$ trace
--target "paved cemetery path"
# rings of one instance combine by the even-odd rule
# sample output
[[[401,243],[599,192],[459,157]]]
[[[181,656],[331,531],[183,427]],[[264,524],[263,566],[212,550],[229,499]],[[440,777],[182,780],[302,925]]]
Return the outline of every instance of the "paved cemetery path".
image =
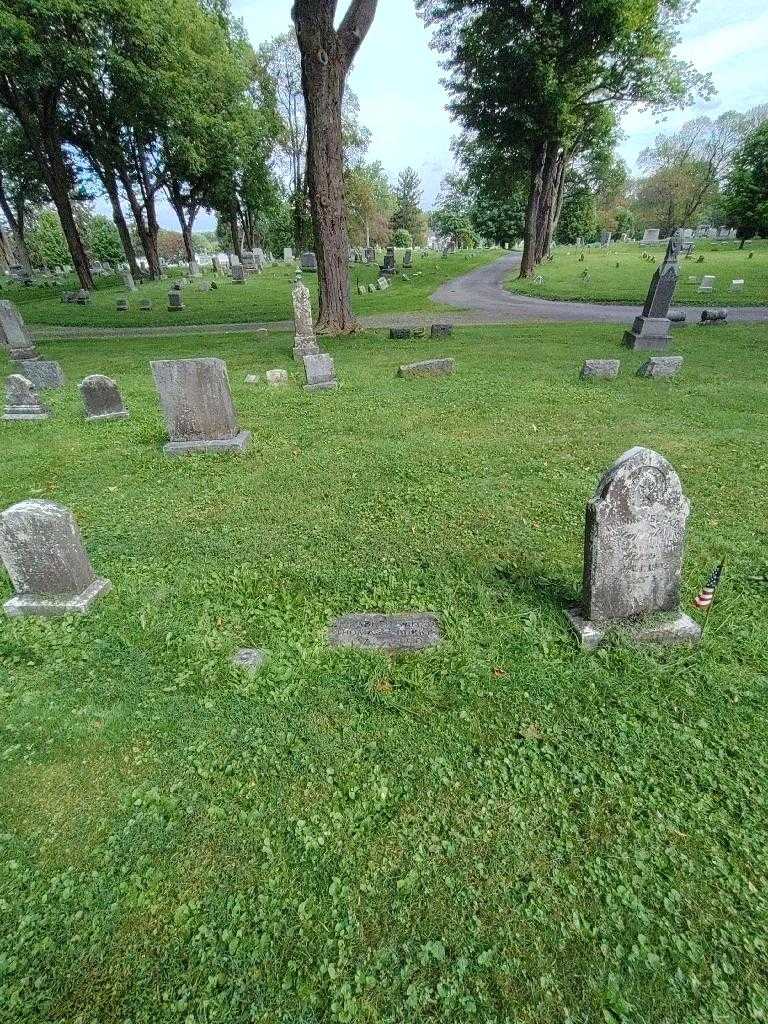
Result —
[[[521,252],[515,251],[507,254],[497,261],[449,282],[439,288],[431,297],[434,302],[464,310],[471,310],[474,315],[485,317],[484,323],[510,323],[520,320],[541,320],[561,322],[585,321],[629,324],[641,311],[642,304],[626,305],[547,300],[510,292],[503,287],[508,276],[520,265]],[[768,321],[768,307],[756,307],[728,308],[728,321]],[[688,323],[698,321],[703,307],[685,306]]]
[[[510,324],[526,321],[616,323],[629,325],[641,309],[641,305],[617,305],[547,300],[509,292],[504,287],[505,280],[520,263],[521,253],[516,251],[505,255],[495,262],[442,285],[431,297],[443,310],[369,315],[359,318],[364,327],[425,326],[438,322],[466,325]],[[126,338],[179,336],[188,335],[293,331],[293,321],[113,328],[28,325],[35,338]],[[729,322],[768,322],[768,306],[728,308]],[[690,324],[699,321],[702,307],[684,306]]]

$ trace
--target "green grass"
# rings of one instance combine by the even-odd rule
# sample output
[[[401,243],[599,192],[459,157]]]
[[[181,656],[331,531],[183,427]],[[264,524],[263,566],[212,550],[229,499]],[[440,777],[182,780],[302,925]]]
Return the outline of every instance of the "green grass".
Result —
[[[766,1020],[768,925],[767,789],[768,589],[749,578],[766,572],[765,328],[743,326],[680,332],[684,373],[668,383],[635,378],[641,355],[623,352],[620,380],[585,384],[576,379],[582,358],[620,353],[615,326],[567,325],[459,330],[452,339],[394,343],[374,333],[330,344],[343,386],[336,394],[304,395],[285,335],[47,343],[41,350],[63,364],[69,384],[49,397],[55,416],[44,423],[2,424],[1,506],[36,495],[74,509],[96,567],[116,588],[85,619],[0,623],[0,815],[0,1020],[5,1024],[318,1024],[328,1022],[481,1022],[485,1024],[726,1024]],[[683,582],[686,608],[721,552],[729,564],[702,649],[637,652],[617,645],[589,657],[578,652],[562,614],[580,586],[584,508],[603,470],[635,443],[651,446],[672,460],[693,503]],[[149,359],[199,354],[226,357],[242,425],[254,431],[246,456],[167,458]],[[395,658],[326,648],[323,632],[333,615],[360,610],[435,610],[443,620],[444,644],[433,652]],[[133,418],[97,426],[84,424],[75,383],[96,370],[118,378]],[[451,379],[402,381],[392,375],[399,362],[434,355],[455,355],[459,372]],[[228,666],[229,655],[238,646],[265,646],[273,659],[251,679]],[[245,386],[244,373],[281,365],[293,370],[293,387]]]
[[[580,261],[581,250],[571,246],[555,248],[553,262],[544,264],[538,269],[544,284],[535,284],[533,279],[521,280],[511,276],[507,283],[508,290],[547,299],[587,301],[604,303],[617,302],[640,303],[644,301],[655,266],[642,258],[643,253],[654,256],[658,264],[663,258],[665,245],[614,244],[607,248],[594,247],[584,250],[584,260]],[[739,251],[738,242],[720,243],[696,242],[693,257],[681,260],[681,273],[675,299],[675,305],[714,305],[727,307],[768,305],[768,241],[756,240]],[[712,293],[698,293],[698,283],[689,282],[687,278],[695,276],[698,282],[704,274],[715,275],[716,279]],[[731,280],[744,278],[745,284],[742,292],[731,292]],[[591,278],[586,281],[582,276],[586,270]],[[704,256],[704,262],[698,263],[699,256]]]
[[[0,296],[17,304],[26,322],[31,324],[97,327],[124,327],[283,321],[292,319],[291,289],[295,275],[295,267],[278,264],[266,269],[261,275],[248,275],[245,284],[235,284],[222,275],[206,274],[204,279],[216,280],[219,286],[216,291],[203,293],[195,282],[184,288],[184,311],[168,311],[167,294],[171,280],[143,285],[130,296],[116,277],[99,279],[89,307],[62,303],[60,298],[62,291],[75,289],[77,285],[72,276],[58,287],[7,285],[0,292]],[[414,312],[429,310],[439,311],[442,307],[431,302],[429,297],[441,284],[498,258],[501,250],[479,250],[456,253],[446,258],[430,253],[424,257],[414,253],[414,267],[407,282],[401,274],[392,279],[389,290],[359,296],[355,285],[373,283],[380,274],[379,267],[360,264],[349,267],[354,311],[359,314]],[[303,279],[310,289],[316,306],[317,276],[305,273]],[[130,307],[126,313],[116,311],[116,298],[128,296]],[[140,311],[139,300],[146,297],[153,300],[152,311]]]

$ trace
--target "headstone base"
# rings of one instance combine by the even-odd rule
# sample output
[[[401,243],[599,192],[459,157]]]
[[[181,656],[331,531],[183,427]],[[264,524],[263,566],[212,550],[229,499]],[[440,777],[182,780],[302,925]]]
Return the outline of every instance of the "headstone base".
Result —
[[[130,416],[129,410],[125,409],[124,410],[99,414],[97,415],[86,416],[86,422],[97,422],[113,420],[121,420],[128,419]]]
[[[15,348],[11,347],[7,350],[10,360],[15,362],[40,360],[40,355],[36,348]]]
[[[166,454],[174,456],[205,452],[223,453],[227,452],[241,454],[246,450],[251,438],[251,432],[247,430],[242,430],[232,438],[222,439],[168,442],[163,446],[163,450]]]
[[[325,381],[312,384],[307,384],[302,387],[307,392],[315,392],[333,390],[337,389],[339,385],[338,380],[334,380],[330,381]]]
[[[42,412],[40,407],[16,407],[12,411],[8,411],[3,415],[2,419],[6,421],[25,420],[44,420],[50,418],[50,411],[45,408]]]
[[[665,646],[672,646],[698,643],[701,636],[701,627],[688,615],[682,612],[668,618],[655,617],[644,621],[632,622],[594,623],[584,618],[580,607],[566,610],[566,616],[579,641],[582,651],[593,652],[610,635],[620,636],[634,644],[657,644]]]
[[[670,321],[666,318],[653,318],[640,316],[635,318],[632,329],[624,334],[622,344],[633,350],[653,350],[662,351],[668,348],[672,340],[670,332]]]
[[[10,617],[35,616],[52,617],[86,613],[94,602],[113,588],[111,582],[105,578],[97,577],[82,593],[62,595],[16,595],[3,605],[5,613]]]

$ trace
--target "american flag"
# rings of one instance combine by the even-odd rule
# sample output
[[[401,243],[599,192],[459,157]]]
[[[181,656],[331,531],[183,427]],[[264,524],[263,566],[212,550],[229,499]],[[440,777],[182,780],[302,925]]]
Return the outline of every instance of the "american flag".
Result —
[[[713,602],[716,589],[720,581],[724,566],[724,562],[722,560],[710,575],[704,587],[696,597],[694,603],[697,608],[704,610],[709,609]]]

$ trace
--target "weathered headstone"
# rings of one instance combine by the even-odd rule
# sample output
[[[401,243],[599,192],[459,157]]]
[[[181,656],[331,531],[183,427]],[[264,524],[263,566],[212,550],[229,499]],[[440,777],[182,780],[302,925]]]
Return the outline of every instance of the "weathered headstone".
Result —
[[[608,230],[602,230],[600,233],[600,243],[603,248],[609,245],[611,241],[611,232]]]
[[[234,268],[236,266],[240,266],[240,258],[234,253],[229,253],[227,256],[230,268]]]
[[[449,324],[432,324],[430,333],[432,338],[442,338],[452,336],[453,332],[453,325]]]
[[[714,275],[704,275],[698,287],[698,292],[712,292],[716,278]]]
[[[128,298],[118,298],[116,301],[116,311],[128,311],[129,307]]]
[[[301,271],[304,272],[317,273],[317,262],[316,253],[307,251],[301,254],[300,263]]]
[[[24,359],[16,361],[16,366],[23,375],[28,379],[38,391],[59,389],[65,385],[65,378],[60,364],[56,361],[37,359],[29,360]]]
[[[185,307],[183,301],[183,295],[181,291],[172,288],[168,293],[168,311],[182,311]]]
[[[198,290],[201,292],[208,293],[212,290],[214,286],[214,282],[203,280],[198,283]]]
[[[87,377],[78,385],[85,406],[86,420],[91,421],[103,421],[129,418],[129,412],[125,407],[118,386],[114,380],[101,374],[95,374]]]
[[[284,263],[293,263],[294,257],[293,251],[291,247],[285,247],[283,251],[283,259]]]
[[[236,284],[245,284],[245,268],[239,263],[238,263],[231,266],[231,280]]]
[[[375,262],[376,258],[376,251],[374,247],[369,246],[364,249],[364,254],[365,262],[369,264]]]
[[[742,291],[744,287],[745,281],[744,279],[732,279],[730,287],[731,292]]]
[[[377,278],[376,286],[377,290],[382,291],[389,289],[389,284],[388,280],[384,277]]]
[[[389,338],[395,340],[401,340],[410,339],[412,336],[412,329],[405,327],[390,327]]]
[[[131,273],[130,269],[124,269],[121,273],[121,275],[124,287],[130,292],[134,292],[138,289]]]
[[[6,402],[3,419],[11,421],[22,420],[43,420],[49,418],[50,410],[41,404],[39,394],[30,380],[20,374],[12,374],[6,378],[5,392]]]
[[[140,300],[139,307],[140,311],[148,311],[152,310],[153,306],[152,300],[148,298],[144,298]]]
[[[568,611],[569,621],[579,637],[583,649],[592,650],[611,632],[621,628],[633,640],[671,644],[696,642],[701,630],[691,618],[680,611],[680,587],[685,531],[690,509],[676,472],[662,456],[646,448],[636,447],[624,453],[602,478],[594,496],[587,504],[582,607]]]
[[[645,378],[665,378],[673,376],[677,374],[683,365],[683,356],[652,356],[638,369],[637,376]]]
[[[289,380],[288,372],[284,369],[277,368],[275,369],[268,370],[265,375],[266,382],[271,386],[283,386],[288,384]]]
[[[188,270],[190,278],[195,278],[200,277],[202,272],[200,266],[197,261],[193,259],[188,264]]]
[[[413,250],[409,248],[405,250],[403,257],[403,269],[411,269],[413,266]]]
[[[659,242],[660,232],[660,228],[646,228],[640,244],[650,244]]]
[[[374,293],[378,290],[377,287],[376,283],[370,283],[368,287],[368,292],[370,293]]]
[[[232,400],[226,365],[222,360],[214,358],[152,361],[151,367],[168,428],[169,440],[162,450],[171,455],[181,455],[196,452],[228,452],[243,453],[251,437],[249,431],[239,429],[237,418]]]
[[[71,511],[49,501],[25,500],[0,513],[0,554],[15,591],[14,596],[3,605],[7,616],[54,616],[86,613],[96,599],[111,589],[111,583],[95,574],[85,549],[79,529]]]
[[[389,246],[386,250],[383,264],[381,268],[384,275],[392,275],[396,273],[396,266],[395,251],[394,247]]]
[[[367,294],[368,290],[367,288],[364,284],[360,283],[359,283],[357,287],[358,294],[363,295]]]
[[[295,361],[300,362],[306,355],[319,353],[320,349],[315,336],[312,318],[311,299],[306,285],[299,279],[292,292],[295,331],[294,338],[293,357]]]
[[[304,390],[310,392],[332,390],[338,387],[338,382],[335,375],[335,368],[333,358],[327,354],[311,354],[304,356],[303,361],[306,379]]]
[[[349,647],[388,652],[405,651],[419,651],[438,645],[441,640],[440,621],[433,613],[382,614],[378,613],[355,613],[342,616],[334,621],[328,629],[328,642],[331,647]]]
[[[451,375],[455,370],[455,360],[451,358],[438,358],[401,365],[397,371],[397,376],[404,378],[442,376]]]
[[[669,345],[671,338],[668,314],[680,274],[678,260],[680,253],[686,250],[688,244],[682,242],[679,237],[673,236],[669,241],[664,259],[653,275],[644,307],[641,315],[635,318],[632,328],[624,334],[623,344],[633,350],[666,349]]]
[[[33,339],[27,330],[20,314],[16,307],[10,302],[6,300],[0,300],[0,346],[12,360],[37,358],[37,353]]]
[[[704,309],[701,314],[700,325],[723,325],[727,323],[727,309],[713,309],[715,310]]]
[[[581,379],[614,379],[618,376],[620,368],[620,361],[617,359],[587,359],[583,364],[580,373]]]
[[[89,290],[80,288],[76,293],[75,302],[81,305],[90,305],[91,296]]]

